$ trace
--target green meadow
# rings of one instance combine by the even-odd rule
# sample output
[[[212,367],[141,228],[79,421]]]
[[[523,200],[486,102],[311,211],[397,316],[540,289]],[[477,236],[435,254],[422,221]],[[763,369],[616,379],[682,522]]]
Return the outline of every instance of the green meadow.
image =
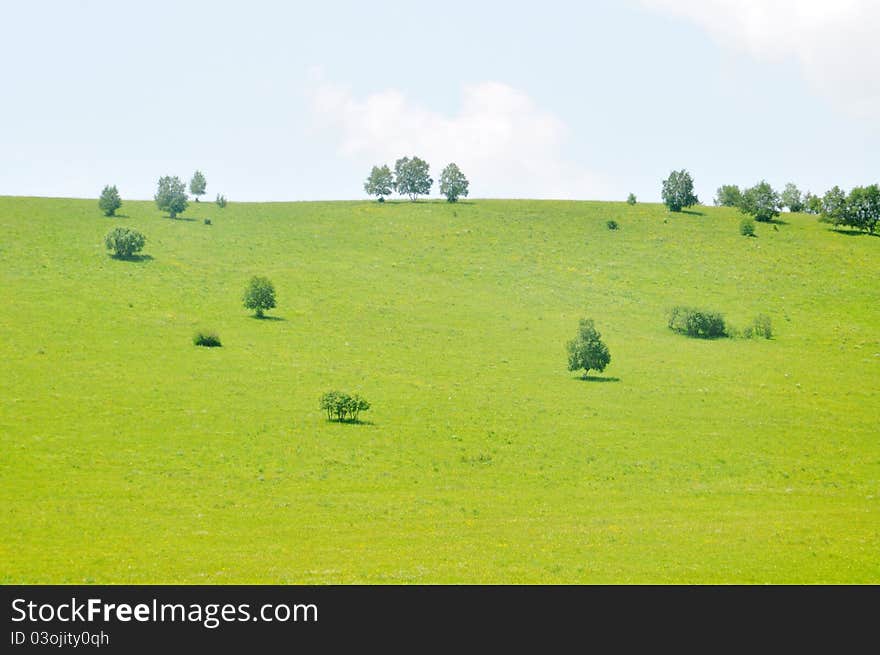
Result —
[[[757,224],[757,238],[741,237],[737,210],[705,207],[676,215],[655,204],[547,201],[236,203],[195,203],[175,221],[162,215],[152,202],[125,201],[117,218],[103,217],[94,200],[1,198],[0,204],[0,583],[880,583],[880,238],[836,232],[812,216],[783,214],[781,225]],[[773,339],[693,340],[667,329],[666,310],[679,304],[710,308],[741,330],[762,312],[773,320]],[[567,370],[565,346],[583,317],[593,318],[612,354],[608,369],[585,380]],[[373,404],[360,425],[328,422],[317,400],[330,389],[361,393]],[[102,239],[114,225],[134,227],[148,236],[142,258],[126,262],[109,257]],[[278,306],[259,321],[241,306],[244,287],[252,275],[267,275],[277,290]],[[200,327],[218,332],[222,348],[195,348],[191,337]]]

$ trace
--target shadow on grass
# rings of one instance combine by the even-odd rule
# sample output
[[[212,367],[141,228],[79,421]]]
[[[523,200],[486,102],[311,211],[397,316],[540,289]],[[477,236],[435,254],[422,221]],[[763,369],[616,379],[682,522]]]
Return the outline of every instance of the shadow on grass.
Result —
[[[828,231],[830,231],[841,235],[848,236],[867,236],[880,237],[880,233],[874,233],[853,229],[832,229]]]
[[[108,255],[111,259],[124,262],[143,263],[150,262],[154,260],[153,256],[147,254],[143,255],[131,255],[127,257],[113,255]]]
[[[111,216],[106,216],[105,214],[105,218],[111,218],[109,219],[118,218],[130,218],[128,215],[116,213],[115,214]]]
[[[346,420],[328,419],[327,423],[337,424],[347,426],[374,426],[377,424],[375,422],[368,420]]]
[[[282,322],[287,320],[283,317],[266,315],[260,316],[253,314],[249,317],[254,320],[271,322],[274,321],[280,321]]]
[[[191,222],[198,222],[199,220],[198,218],[194,218],[178,216],[172,218],[171,216],[164,216],[172,221]]]
[[[683,209],[678,213],[697,216],[705,216],[705,213],[700,211]]]
[[[588,382],[604,383],[609,382],[619,382],[621,378],[615,377],[605,377],[586,375],[588,376],[580,376],[574,379],[579,381]]]

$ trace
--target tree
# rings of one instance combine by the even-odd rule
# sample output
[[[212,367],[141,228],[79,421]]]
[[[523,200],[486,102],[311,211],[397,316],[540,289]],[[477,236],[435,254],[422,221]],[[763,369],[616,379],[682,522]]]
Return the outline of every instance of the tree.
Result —
[[[746,217],[740,222],[739,230],[741,235],[749,237],[755,237],[755,224],[753,219]]]
[[[805,209],[805,204],[800,191],[794,183],[787,183],[783,191],[780,196],[780,203],[782,207],[787,207],[789,211],[795,213],[801,212]]]
[[[192,177],[190,184],[190,191],[195,197],[195,201],[199,203],[199,196],[205,194],[206,190],[206,179],[202,172],[197,170]]]
[[[738,207],[742,200],[742,193],[740,189],[737,185],[723,185],[717,190],[714,204],[717,206],[734,207]]]
[[[130,258],[133,254],[142,250],[145,244],[146,238],[143,234],[135,230],[125,227],[116,227],[107,234],[105,238],[105,245],[107,249],[113,251],[113,256],[120,259]]]
[[[255,315],[259,318],[263,318],[265,311],[274,308],[276,305],[275,290],[273,284],[268,278],[259,276],[254,276],[250,281],[244,293],[243,299],[244,307],[255,311]]]
[[[854,187],[847,198],[841,220],[835,223],[847,225],[854,228],[872,233],[875,231],[877,224],[880,219],[880,187],[876,184],[865,187]]]
[[[774,218],[779,215],[781,209],[779,196],[766,181],[763,180],[754,186],[744,191],[740,208],[743,213],[753,216],[757,221],[764,222],[769,222]]]
[[[364,189],[367,194],[377,196],[379,202],[384,202],[384,197],[390,195],[394,187],[394,181],[392,173],[390,169],[386,164],[380,167],[373,166],[369,176],[364,184]]]
[[[429,175],[429,165],[423,160],[415,156],[411,159],[406,157],[397,160],[395,164],[395,180],[394,185],[398,194],[409,196],[411,200],[416,201],[418,196],[429,194],[434,181]]]
[[[822,200],[819,196],[815,195],[808,191],[804,196],[804,212],[815,215],[818,215],[822,213]]]
[[[115,185],[112,186],[108,185],[104,187],[98,202],[99,208],[103,211],[106,216],[114,216],[117,209],[121,207],[122,202],[117,189]]]
[[[821,203],[823,220],[837,224],[843,219],[846,208],[846,194],[836,185],[824,194]]]
[[[225,208],[227,204],[227,200],[225,196],[226,195],[217,194],[216,199],[215,201],[219,208]]]
[[[672,171],[668,178],[663,181],[661,196],[664,202],[670,211],[679,212],[684,208],[698,204],[699,200],[693,192],[693,180],[691,176],[685,169],[678,171]]]
[[[338,391],[331,391],[322,395],[320,399],[320,408],[326,412],[328,420],[336,420],[340,422],[358,422],[359,418],[359,413],[370,409],[371,405],[366,399],[357,394],[350,395],[350,394]]]
[[[585,368],[583,377],[586,378],[589,371],[594,370],[602,372],[611,361],[609,350],[605,343],[601,341],[601,334],[596,330],[593,319],[581,319],[579,326],[578,336],[567,344],[568,356],[568,370],[575,371]]]
[[[441,172],[440,183],[440,193],[446,197],[448,202],[456,203],[459,197],[467,197],[469,183],[467,179],[455,163],[451,163]]]
[[[637,199],[634,193],[629,193],[628,197],[626,202],[630,205],[634,205],[637,204]]]
[[[177,177],[166,176],[159,179],[157,192],[154,198],[159,209],[168,212],[171,218],[176,218],[177,214],[181,213],[186,210],[188,203],[185,184]]]

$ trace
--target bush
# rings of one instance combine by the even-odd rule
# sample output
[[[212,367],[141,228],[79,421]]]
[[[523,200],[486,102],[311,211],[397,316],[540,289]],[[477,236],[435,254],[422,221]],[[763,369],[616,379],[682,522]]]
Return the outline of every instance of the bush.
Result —
[[[204,224],[209,226],[212,225],[212,220],[208,218],[205,218],[203,222]]]
[[[320,409],[326,412],[328,420],[335,420],[339,422],[358,422],[360,412],[369,410],[371,406],[369,402],[358,394],[351,395],[347,393],[338,391],[331,391],[322,395],[320,399]]]
[[[626,201],[629,205],[633,205],[637,204],[637,199],[635,195],[636,194],[630,193],[627,198],[627,201]]]
[[[619,229],[619,225],[616,220],[611,219],[606,222],[606,227],[610,230],[617,230]]]
[[[739,230],[741,235],[751,237],[755,236],[755,222],[750,218],[744,218],[740,223]]]
[[[590,370],[603,371],[612,359],[607,345],[601,339],[601,335],[595,328],[593,320],[589,319],[581,319],[577,337],[567,344],[568,358],[568,370],[574,371],[584,368],[583,378],[586,378]]]
[[[744,335],[747,338],[760,338],[771,339],[773,334],[771,320],[768,315],[760,314],[754,318],[754,322],[745,330]]]
[[[720,313],[683,306],[676,306],[669,312],[668,327],[675,331],[694,338],[713,339],[727,336],[727,331],[723,317]]]
[[[276,306],[275,295],[275,290],[271,281],[265,277],[255,276],[250,281],[243,295],[243,303],[246,308],[254,310],[257,317],[262,318],[265,310],[271,309]]]
[[[227,204],[227,200],[225,196],[223,195],[218,194],[215,201],[218,206],[219,207],[224,209]]]
[[[114,216],[116,211],[121,207],[122,202],[117,189],[115,185],[112,186],[108,185],[103,189],[98,202],[99,207],[104,213],[108,217]]]
[[[218,347],[222,346],[220,339],[215,331],[199,330],[193,337],[193,342],[195,346],[214,347]]]
[[[105,247],[113,252],[115,257],[122,259],[131,257],[135,253],[141,251],[145,244],[146,237],[138,231],[124,227],[116,227],[107,234],[105,238]]]

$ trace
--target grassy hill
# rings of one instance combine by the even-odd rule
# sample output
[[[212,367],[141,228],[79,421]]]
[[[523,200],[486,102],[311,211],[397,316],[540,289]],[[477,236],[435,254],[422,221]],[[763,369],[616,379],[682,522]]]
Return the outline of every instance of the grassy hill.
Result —
[[[193,205],[178,221],[163,217],[151,202],[124,202],[119,219],[102,217],[94,200],[4,198],[0,205],[0,583],[455,583],[880,582],[880,238],[835,233],[809,216],[788,215],[780,226],[758,224],[757,239],[739,236],[737,211],[712,208],[671,216],[660,205],[545,201],[378,203],[354,202]],[[675,304],[706,305],[742,329],[760,312],[771,316],[774,339],[692,340],[666,328],[665,310]],[[605,373],[585,382],[566,370],[565,348],[582,317],[593,317],[613,356]],[[362,425],[331,424],[317,407],[320,394],[333,388],[360,392],[374,404]],[[144,259],[120,262],[108,256],[102,238],[115,224],[135,227],[148,235]],[[272,320],[256,320],[240,304],[245,283],[254,274],[269,276],[279,296]],[[218,331],[223,348],[194,348],[191,335],[201,326]]]

